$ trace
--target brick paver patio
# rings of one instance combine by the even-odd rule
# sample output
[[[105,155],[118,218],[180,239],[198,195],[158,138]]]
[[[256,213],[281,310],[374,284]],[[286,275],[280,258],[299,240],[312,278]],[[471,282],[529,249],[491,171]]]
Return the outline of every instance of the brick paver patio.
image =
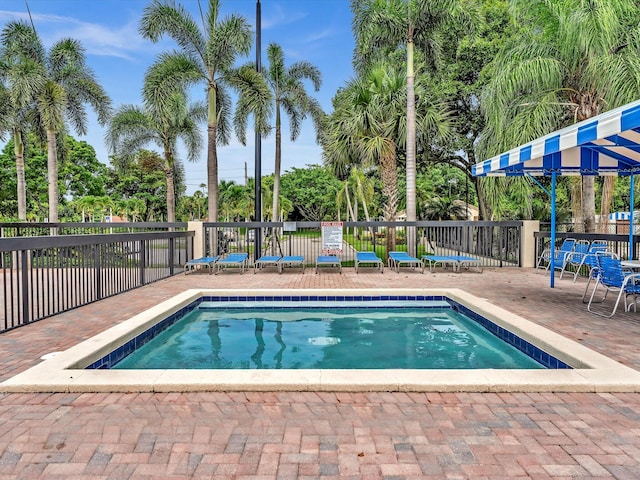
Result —
[[[640,393],[508,393],[334,393],[278,392],[117,394],[0,394],[0,478],[42,479],[123,479],[168,478],[239,479],[347,478],[426,479],[605,478],[640,479]],[[355,272],[347,267],[341,275],[335,272],[238,273],[182,275],[0,335],[0,381],[37,364],[44,353],[62,350],[188,288],[346,288],[457,287],[484,298],[634,368],[640,370],[640,313],[621,313],[608,320],[588,314],[581,300],[585,281],[556,280],[556,288],[549,289],[549,277],[526,269],[487,269],[483,274],[439,272],[432,274]]]

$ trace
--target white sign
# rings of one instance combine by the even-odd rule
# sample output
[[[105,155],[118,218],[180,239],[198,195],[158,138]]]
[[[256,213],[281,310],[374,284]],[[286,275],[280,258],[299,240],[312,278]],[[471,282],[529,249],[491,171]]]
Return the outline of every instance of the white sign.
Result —
[[[343,252],[343,222],[322,222],[321,226],[322,240],[322,250],[324,254],[338,254]]]
[[[288,232],[294,232],[297,230],[297,226],[296,222],[283,222],[283,231]]]

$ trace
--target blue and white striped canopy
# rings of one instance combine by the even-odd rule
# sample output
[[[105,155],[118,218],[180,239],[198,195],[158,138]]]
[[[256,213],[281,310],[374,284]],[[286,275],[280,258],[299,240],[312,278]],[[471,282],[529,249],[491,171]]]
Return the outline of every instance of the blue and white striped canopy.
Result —
[[[524,175],[541,176],[550,175],[554,172],[559,175],[602,175],[625,176],[640,173],[640,100],[639,100],[539,138],[531,142],[472,166],[473,176],[520,176]]]
[[[613,212],[608,215],[608,219],[612,221],[622,220],[626,220],[626,221],[630,220],[631,216],[630,212]],[[637,213],[636,215],[633,216],[637,216]]]

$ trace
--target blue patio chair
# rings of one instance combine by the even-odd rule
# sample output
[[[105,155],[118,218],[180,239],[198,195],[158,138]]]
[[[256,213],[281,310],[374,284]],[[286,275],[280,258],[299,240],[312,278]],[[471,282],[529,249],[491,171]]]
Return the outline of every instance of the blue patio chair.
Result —
[[[248,253],[230,253],[225,258],[219,259],[216,263],[217,267],[216,274],[220,272],[220,270],[226,269],[232,267],[236,267],[240,268],[242,274],[243,273],[248,263]]]
[[[282,257],[278,255],[271,256],[269,255],[263,255],[254,262],[254,275],[260,268],[260,270],[268,266],[272,266],[276,267],[279,272],[279,263]]]
[[[360,251],[356,253],[355,268],[356,273],[358,273],[358,268],[360,264],[366,264],[378,267],[381,273],[383,273],[384,264],[382,259],[374,252],[368,251]]]
[[[623,268],[618,257],[614,255],[602,254],[597,254],[596,257],[598,265],[596,283],[587,306],[587,310],[591,313],[608,318],[612,317],[616,312],[621,299],[624,297],[625,312],[629,309],[628,297],[632,296],[635,311],[637,300],[640,295],[640,284],[636,283],[640,280],[640,273],[636,274],[632,274],[625,270]],[[602,312],[592,310],[592,304],[603,302],[611,291],[618,293],[613,309],[609,314]],[[601,301],[593,302],[597,290],[601,285],[604,289],[604,294]]]
[[[342,264],[340,258],[335,255],[319,255],[316,260],[316,264],[315,271],[317,275],[319,267],[323,266],[328,267],[336,267],[339,269],[339,273],[341,273]]]
[[[572,238],[566,238],[561,245],[559,249],[554,249],[553,251],[549,248],[545,249],[539,257],[536,265],[536,269],[540,268],[544,266],[546,272],[549,270],[551,263],[551,258],[553,253],[554,259],[555,267],[561,269],[564,265],[568,254],[573,251],[576,244],[576,240]]]
[[[451,265],[453,271],[457,271],[458,260],[456,260],[454,256],[423,255],[422,257],[423,264],[425,268],[428,266],[431,273],[433,272],[433,268],[439,264],[446,269],[448,265]]]
[[[562,279],[564,272],[569,268],[577,268],[577,266],[581,264],[584,257],[589,251],[590,246],[590,242],[586,240],[580,240],[575,243],[573,250],[572,250],[561,258],[558,258],[563,261],[560,265],[556,262],[555,268],[560,270],[560,279]]]
[[[190,272],[194,272],[200,268],[205,268],[209,269],[210,275],[215,264],[219,258],[218,256],[213,256],[211,257],[202,257],[191,260],[185,263],[184,268],[185,274],[188,274]]]
[[[394,270],[398,273],[401,266],[408,266],[415,269],[416,267],[420,268],[420,273],[424,273],[424,263],[419,259],[409,255],[407,252],[401,251],[393,251],[389,253],[388,266]]]
[[[285,267],[291,267],[298,266],[302,268],[302,273],[304,274],[305,265],[304,256],[283,256],[279,262],[279,273],[282,273]]]
[[[586,268],[587,277],[591,277],[591,273],[593,269],[597,264],[596,254],[606,252],[608,249],[608,245],[604,242],[595,241],[590,244],[585,252],[583,252],[584,248],[583,243],[577,243],[574,251],[570,253],[561,272],[560,279],[570,266],[574,269],[570,272],[573,274],[573,282],[575,282],[578,275]]]

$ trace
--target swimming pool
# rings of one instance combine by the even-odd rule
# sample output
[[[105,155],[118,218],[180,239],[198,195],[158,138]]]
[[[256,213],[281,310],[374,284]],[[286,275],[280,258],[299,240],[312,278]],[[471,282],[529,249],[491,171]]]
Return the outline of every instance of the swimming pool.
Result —
[[[275,391],[279,390],[338,391],[497,391],[639,391],[640,373],[566,338],[488,302],[458,289],[421,289],[267,290],[195,290],[186,291],[63,352],[0,384],[0,391],[91,392],[99,391],[118,392],[141,391]],[[215,369],[197,370],[177,369],[123,370],[85,369],[90,365],[126,347],[132,340],[175,316],[179,317],[202,301],[231,302],[238,304],[255,301],[258,296],[267,299],[278,299],[283,302],[307,301],[312,297],[321,302],[334,302],[375,297],[382,301],[392,298],[403,301],[410,297],[438,299],[456,305],[467,313],[486,320],[498,331],[506,332],[573,368],[509,370],[505,369],[451,370],[387,369],[377,370],[355,369],[335,369],[229,370]]]
[[[202,301],[192,310],[161,331],[152,339],[147,331],[132,342],[134,350],[123,358],[113,352],[93,364],[89,368],[144,369],[443,369],[479,369],[483,368],[534,369],[547,367],[562,368],[567,366],[546,354],[544,364],[533,358],[534,350],[531,346],[519,348],[524,342],[512,336],[513,341],[504,340],[461,312],[457,305],[444,301],[408,299],[380,301],[374,297],[356,301],[302,301],[296,298],[289,302],[254,300],[251,306],[237,306],[241,301],[220,302]],[[545,352],[536,352],[539,359]]]

